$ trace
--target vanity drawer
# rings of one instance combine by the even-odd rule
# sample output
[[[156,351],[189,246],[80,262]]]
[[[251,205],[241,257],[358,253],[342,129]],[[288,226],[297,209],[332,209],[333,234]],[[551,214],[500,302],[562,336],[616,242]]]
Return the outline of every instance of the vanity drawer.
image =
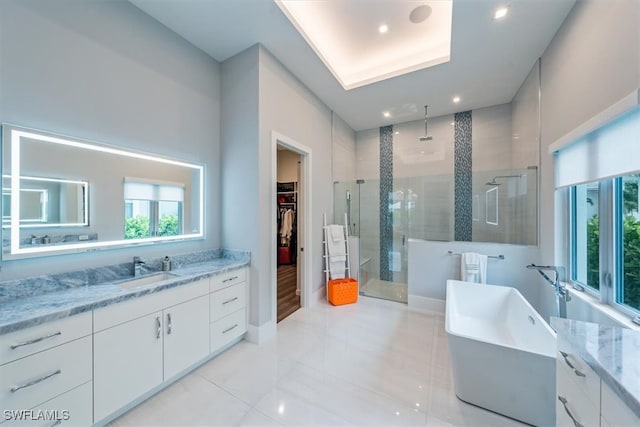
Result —
[[[566,347],[562,348],[559,346],[557,356],[557,370],[561,370],[566,374],[566,378],[574,382],[579,388],[583,390],[590,399],[595,403],[600,403],[600,378],[584,361],[581,357],[572,352],[570,348]]]
[[[4,365],[0,369],[0,376],[2,380],[0,388],[0,408],[15,410],[32,408],[55,397],[92,379],[92,337],[87,336]]]
[[[557,362],[556,407],[556,426],[561,427],[575,427],[577,422],[586,427],[599,427],[600,419],[600,405],[599,392],[596,400],[593,399],[594,396],[588,396],[588,391],[574,381],[570,376],[575,374],[559,365],[566,362],[559,359]]]
[[[211,353],[219,349],[235,339],[243,335],[246,331],[246,310],[243,308],[225,317],[210,324],[211,341]]]
[[[246,281],[246,268],[241,268],[235,270],[224,273],[211,277],[210,287],[210,291],[213,292],[223,288],[237,284]]]
[[[0,365],[25,357],[30,355],[91,334],[92,332],[92,320],[91,311],[61,319],[48,322],[28,328],[9,333],[4,335],[0,335]]]
[[[210,319],[212,322],[222,318],[246,306],[246,283],[242,283],[225,288],[210,294]]]

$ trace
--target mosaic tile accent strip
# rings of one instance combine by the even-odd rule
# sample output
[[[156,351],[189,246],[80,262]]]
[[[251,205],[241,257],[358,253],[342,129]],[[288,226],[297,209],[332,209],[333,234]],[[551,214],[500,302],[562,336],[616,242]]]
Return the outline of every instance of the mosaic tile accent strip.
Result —
[[[379,187],[380,195],[379,199],[380,203],[380,280],[392,281],[392,274],[389,263],[389,255],[393,248],[393,224],[392,213],[389,208],[393,191],[393,125],[380,127],[380,185]]]
[[[472,139],[472,111],[467,111],[454,114],[455,129],[454,134],[454,241],[472,241]]]

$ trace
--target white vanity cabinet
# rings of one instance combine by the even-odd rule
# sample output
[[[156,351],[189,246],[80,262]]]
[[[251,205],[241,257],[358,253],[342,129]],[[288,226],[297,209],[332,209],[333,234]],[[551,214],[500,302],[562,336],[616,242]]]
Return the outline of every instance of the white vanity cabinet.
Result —
[[[200,281],[109,306],[94,310],[94,421],[99,421],[127,405],[208,355],[209,339],[208,334],[209,304],[208,300],[209,278]]]
[[[163,311],[164,329],[164,380],[166,381],[208,356],[209,352],[209,299],[208,294],[168,308]]]
[[[50,411],[48,416],[59,417],[61,422],[57,425],[87,425],[92,423],[92,356],[91,333],[91,313],[87,312],[49,323],[28,328],[0,336],[0,408],[11,411],[40,410]],[[5,425],[19,424],[12,419],[7,420],[7,414],[3,413],[2,421],[7,421]],[[58,420],[52,419],[50,425]],[[77,390],[83,390],[81,395]]]
[[[573,351],[565,339],[558,335],[558,348],[556,370],[556,426],[576,427],[580,425],[586,427],[623,427],[640,426],[640,418],[620,399],[600,376],[577,354]]]
[[[563,427],[575,427],[575,425],[581,425],[585,427],[598,427],[600,423],[600,378],[578,357],[566,349],[560,349],[557,355],[556,370],[556,425]]]
[[[210,343],[211,347],[210,352],[214,353],[241,336],[247,331],[247,314],[246,305],[247,297],[246,274],[246,269],[241,269],[212,278],[211,283],[210,306],[210,332],[211,336]]]

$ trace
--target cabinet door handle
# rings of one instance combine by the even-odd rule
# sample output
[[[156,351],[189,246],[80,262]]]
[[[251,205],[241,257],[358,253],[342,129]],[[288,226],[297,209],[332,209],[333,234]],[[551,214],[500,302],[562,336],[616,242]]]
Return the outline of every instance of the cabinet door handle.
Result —
[[[238,297],[234,297],[230,299],[223,302],[222,301],[222,305],[226,305],[227,304],[235,301],[238,300]]]
[[[160,339],[162,330],[160,316],[156,317],[156,338],[159,339]]]
[[[575,375],[581,377],[586,377],[586,375],[582,372],[578,370],[575,367],[568,359],[568,354],[564,352],[560,351],[560,353],[563,357],[565,362],[569,367],[571,369],[572,369]]]
[[[238,325],[237,323],[232,326],[222,331],[223,334],[229,332],[239,326]]]
[[[45,375],[37,379],[21,385],[17,386],[15,386],[10,389],[11,393],[14,393],[22,389],[24,389],[30,387],[39,383],[62,373],[60,369],[57,370],[51,373]]]
[[[229,281],[232,281],[238,279],[238,276],[234,276],[223,280],[222,282],[225,283]]]
[[[172,332],[172,323],[171,314],[169,313],[167,313],[167,335],[170,335]]]
[[[564,408],[566,412],[573,422],[575,427],[584,427],[584,425],[577,420],[576,419],[569,409],[567,405],[568,402],[567,399],[559,395],[558,400],[562,403]]]
[[[20,347],[29,345],[34,344],[53,337],[61,335],[61,331],[58,331],[47,335],[27,341],[21,343],[10,345],[10,350],[14,350]]]

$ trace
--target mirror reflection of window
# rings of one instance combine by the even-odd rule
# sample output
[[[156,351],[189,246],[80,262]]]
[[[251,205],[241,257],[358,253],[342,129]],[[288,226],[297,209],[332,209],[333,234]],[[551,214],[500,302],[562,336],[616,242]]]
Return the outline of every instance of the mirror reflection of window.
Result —
[[[125,239],[136,239],[154,237],[176,236],[183,233],[183,217],[184,185],[174,183],[159,183],[138,181],[127,178],[124,185],[125,201],[124,199],[125,217],[124,235]]]

